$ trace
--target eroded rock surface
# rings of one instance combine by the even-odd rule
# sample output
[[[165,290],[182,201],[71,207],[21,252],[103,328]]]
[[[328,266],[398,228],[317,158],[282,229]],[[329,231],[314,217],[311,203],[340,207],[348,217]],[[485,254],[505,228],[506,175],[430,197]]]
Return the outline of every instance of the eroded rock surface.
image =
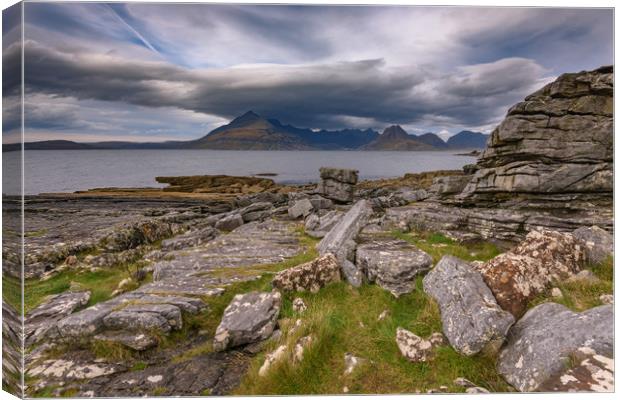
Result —
[[[590,227],[582,227],[573,231],[573,235],[581,246],[585,248],[586,261],[592,264],[597,264],[606,260],[609,256],[613,255],[613,236],[608,232],[596,226],[592,226]]]
[[[416,276],[429,270],[432,266],[432,257],[411,244],[401,240],[385,239],[378,238],[368,243],[359,244],[356,251],[356,265],[366,276],[369,282],[373,282],[392,293],[396,297],[414,290]]]
[[[511,314],[501,309],[479,273],[469,264],[455,257],[449,256],[444,256],[423,280],[424,291],[439,304],[444,334],[454,349],[465,355],[472,355],[484,350],[489,351],[494,351],[502,344],[510,327],[516,321]]]
[[[348,202],[353,201],[355,186],[358,180],[358,170],[331,168],[322,167],[320,170],[320,174],[321,180],[318,185],[317,191],[324,196],[330,199],[340,202]]]
[[[603,305],[580,313],[576,313],[559,304],[553,303],[544,303],[528,311],[512,328],[506,345],[500,353],[498,361],[498,370],[509,384],[524,392],[537,391],[544,382],[556,375],[565,373],[568,365],[569,358],[585,346],[603,357],[613,357],[613,305]]]
[[[330,283],[340,281],[340,268],[336,257],[329,253],[312,261],[282,271],[277,274],[272,281],[272,285],[276,288],[285,292],[298,291],[309,291],[315,293],[321,288]]]
[[[277,319],[279,315],[281,303],[281,296],[279,292],[274,291],[272,292],[252,292],[245,294],[236,295],[232,301],[225,310],[221,322],[216,331],[213,346],[216,351],[220,351],[246,344],[257,342],[266,339],[270,337],[277,323]]]

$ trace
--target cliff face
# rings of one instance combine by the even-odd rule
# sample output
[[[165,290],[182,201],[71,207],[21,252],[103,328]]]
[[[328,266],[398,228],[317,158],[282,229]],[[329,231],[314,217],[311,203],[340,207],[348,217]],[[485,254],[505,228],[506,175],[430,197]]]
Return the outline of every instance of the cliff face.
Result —
[[[458,198],[466,203],[497,202],[513,194],[529,200],[539,198],[552,199],[557,195],[563,195],[559,199],[611,202],[613,187],[613,67],[608,66],[593,71],[565,74],[509,109],[505,119],[493,132],[487,147],[477,163],[477,171],[468,185]]]

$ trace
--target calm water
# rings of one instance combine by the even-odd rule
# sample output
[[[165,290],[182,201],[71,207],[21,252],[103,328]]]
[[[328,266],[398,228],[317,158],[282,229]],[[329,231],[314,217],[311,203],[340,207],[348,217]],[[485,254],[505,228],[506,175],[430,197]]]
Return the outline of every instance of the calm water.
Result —
[[[455,155],[451,152],[388,152],[322,151],[228,151],[206,150],[81,150],[49,151],[27,151],[25,158],[25,194],[35,194],[49,192],[69,192],[101,187],[164,187],[153,180],[157,176],[201,175],[220,174],[246,176],[262,173],[275,173],[279,175],[270,178],[283,183],[299,183],[316,182],[319,178],[318,168],[324,166],[359,169],[361,179],[371,179],[401,176],[409,172],[419,172],[443,169],[460,169],[463,165],[475,162],[475,157]],[[19,152],[3,153],[3,192],[7,194],[19,194],[19,188],[11,177],[15,177],[19,160]]]

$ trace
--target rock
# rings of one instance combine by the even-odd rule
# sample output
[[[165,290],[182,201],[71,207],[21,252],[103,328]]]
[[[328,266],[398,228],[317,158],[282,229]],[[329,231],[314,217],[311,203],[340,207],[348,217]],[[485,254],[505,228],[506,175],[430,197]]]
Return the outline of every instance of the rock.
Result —
[[[276,325],[281,303],[281,296],[279,292],[274,291],[272,292],[252,292],[245,294],[236,295],[225,310],[221,322],[217,328],[214,339],[214,350],[219,351],[238,346],[264,340],[271,336]]]
[[[264,219],[271,215],[271,211],[274,205],[270,202],[257,202],[241,208],[236,212],[241,215],[244,222],[245,223]]]
[[[430,191],[440,196],[452,195],[454,194],[461,193],[462,191],[470,181],[472,177],[468,175],[457,175],[453,176],[445,176],[434,178]]]
[[[612,294],[603,294],[599,296],[599,301],[603,304],[608,304],[613,305],[614,303],[614,295]]]
[[[299,339],[296,343],[293,352],[293,362],[298,363],[302,362],[305,350],[312,344],[313,340],[312,336],[304,336]]]
[[[69,266],[73,266],[77,264],[78,262],[78,260],[76,256],[75,255],[71,255],[66,258],[64,263]]]
[[[121,251],[135,248],[143,244],[149,244],[173,235],[173,228],[171,224],[163,220],[155,219],[151,219],[128,224],[114,231],[102,239],[100,243],[102,247],[109,251]]]
[[[574,275],[566,279],[566,282],[570,283],[577,282],[585,282],[589,284],[595,284],[601,281],[600,280],[591,270],[586,270],[581,271]]]
[[[433,346],[442,346],[448,344],[446,339],[444,335],[440,332],[434,332],[429,338],[429,340]]]
[[[486,394],[490,393],[489,390],[486,389],[481,387],[471,387],[466,389],[465,393],[470,394]]]
[[[362,358],[358,357],[357,357],[352,354],[347,352],[346,354],[345,352],[344,358],[345,366],[344,375],[348,375],[352,374],[355,369],[359,366],[366,363],[368,361]]]
[[[562,292],[559,288],[555,287],[551,289],[551,297],[556,298],[562,298],[563,296]]]
[[[573,236],[578,240],[579,244],[583,246],[585,250],[586,261],[591,264],[598,264],[606,260],[609,256],[613,255],[613,237],[611,234],[597,226],[592,226],[590,227],[582,227],[573,231]]]
[[[580,270],[580,266],[583,259],[583,253],[576,241],[570,234],[549,231],[531,231],[526,237],[512,252],[504,253],[476,268],[482,275],[486,283],[493,293],[499,305],[518,318],[525,312],[529,301],[547,289],[553,282],[562,281],[572,276]]]
[[[515,321],[513,316],[499,307],[491,291],[484,282],[481,275],[465,262],[455,257],[445,255],[426,276],[423,281],[424,291],[429,295],[439,304],[444,333],[452,347],[460,353],[466,355],[472,355],[484,351],[494,351],[503,342],[510,327]]]
[[[345,259],[341,264],[341,269],[342,273],[349,284],[354,287],[360,287],[363,282],[363,274],[355,264],[350,261]]]
[[[394,192],[394,196],[400,199],[402,199],[405,204],[411,203],[413,202],[422,201],[428,198],[430,196],[426,190],[422,189],[413,190],[409,188],[399,188]]]
[[[307,307],[305,303],[302,298],[295,298],[292,305],[293,307],[293,311],[300,314],[306,311],[307,309]]]
[[[551,377],[538,387],[538,391],[545,392],[614,392],[614,359],[598,354],[588,347],[582,347],[572,355],[573,363],[579,363],[566,371],[561,372]]]
[[[386,309],[387,310],[382,311],[380,315],[378,316],[377,321],[382,321],[386,319],[390,314],[390,311]]]
[[[425,362],[431,359],[433,354],[434,345],[428,340],[423,339],[409,331],[398,326],[396,336],[396,341],[401,354],[406,357],[409,361],[416,362]]]
[[[117,286],[117,288],[113,291],[112,296],[122,293],[126,291],[136,284],[135,283],[132,278],[126,278],[122,280],[121,280]]]
[[[58,359],[48,359],[27,371],[30,376],[41,378],[53,378],[63,380],[76,380],[93,379],[99,377],[111,375],[127,369],[120,365],[100,362],[84,363],[70,360]]]
[[[190,247],[194,247],[205,243],[213,239],[217,236],[218,232],[217,230],[211,227],[207,227],[196,230],[191,230],[181,235],[162,241],[161,247],[163,251],[177,250]]]
[[[381,287],[389,291],[396,297],[413,291],[415,287],[415,280],[416,276],[429,270],[432,266],[432,257],[411,244],[401,240],[386,240],[378,239],[371,242],[358,245],[356,253],[356,263],[370,282],[375,282]]]
[[[302,321],[301,319],[297,319],[293,325],[290,328],[288,332],[289,337],[290,336],[302,325]]]
[[[312,212],[314,208],[312,204],[309,199],[301,199],[294,202],[292,206],[290,206],[288,210],[288,214],[290,217],[295,219],[303,216],[304,217],[308,216]]]
[[[244,224],[243,217],[239,214],[232,214],[221,219],[216,222],[215,227],[220,230],[225,231],[231,231],[240,226]]]
[[[604,357],[613,357],[613,306],[607,305],[596,307],[581,313],[576,313],[557,303],[544,303],[529,310],[511,329],[508,341],[499,356],[497,367],[500,374],[515,388],[523,392],[536,391],[546,381],[555,375],[563,373],[567,368],[567,362],[581,347],[587,347]]]
[[[329,168],[321,167],[320,172],[321,180],[318,185],[317,190],[320,194],[327,198],[340,202],[349,202],[353,200],[355,185],[358,179],[358,171],[356,170]]]
[[[169,304],[138,304],[134,305],[130,305],[117,311],[113,311],[103,318],[103,322],[106,328],[114,330],[125,330],[137,332],[149,332],[153,331],[161,333],[167,333],[174,329],[180,329],[182,325],[181,312],[180,308]]]
[[[315,293],[321,288],[330,283],[340,281],[340,268],[334,255],[328,254],[306,263],[296,266],[280,272],[276,275],[272,281],[273,287],[286,292],[297,291],[309,291]]]
[[[272,366],[279,361],[284,359],[286,355],[286,351],[287,347],[286,345],[281,345],[275,350],[267,355],[263,364],[259,370],[258,374],[262,377],[267,375]]]
[[[108,332],[100,334],[94,336],[95,341],[96,340],[115,343],[119,343],[132,349],[138,351],[142,351],[156,346],[158,342],[155,337],[146,333],[136,332],[119,331],[117,332]]]
[[[473,387],[477,386],[476,385],[467,379],[463,377],[457,377],[453,382],[455,385],[467,388]]]
[[[347,242],[355,239],[370,217],[372,213],[372,209],[366,200],[360,200],[355,204],[325,236],[317,245],[317,249],[321,255],[329,253],[338,255]]]
[[[510,108],[505,119],[492,133],[486,149],[477,161],[477,169],[470,183],[461,195],[463,200],[470,204],[479,204],[484,201],[500,201],[509,202],[515,193],[534,201],[541,200],[552,208],[553,198],[560,199],[563,194],[571,194],[571,203],[590,202],[590,208],[597,209],[595,203],[611,205],[613,158],[613,66],[563,75],[528,97],[524,101]],[[601,90],[599,84],[606,89]]]
[[[40,341],[46,337],[48,331],[55,329],[55,325],[63,318],[71,314],[88,303],[91,295],[91,291],[83,291],[79,292],[68,292],[50,296],[41,304],[33,310],[27,314],[24,320],[24,326],[25,344],[29,346]]]
[[[312,214],[306,219],[305,226],[305,232],[309,235],[316,238],[322,238],[340,221],[344,214],[343,212],[336,210],[332,210],[323,215],[317,214]]]

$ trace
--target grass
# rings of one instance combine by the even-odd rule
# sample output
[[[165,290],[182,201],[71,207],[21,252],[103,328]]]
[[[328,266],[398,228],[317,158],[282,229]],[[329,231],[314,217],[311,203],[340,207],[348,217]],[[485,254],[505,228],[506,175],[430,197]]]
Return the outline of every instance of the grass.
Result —
[[[393,230],[392,235],[396,238],[409,242],[432,256],[434,263],[436,263],[445,255],[452,255],[467,261],[488,261],[501,253],[500,248],[489,242],[479,242],[464,244],[459,243],[451,239],[440,233],[415,231],[408,233]]]
[[[592,282],[585,280],[570,282],[559,282],[554,286],[559,288],[562,293],[562,297],[554,298],[551,295],[551,289],[533,299],[529,304],[528,309],[542,303],[551,301],[561,304],[574,311],[580,312],[603,304],[598,297],[603,294],[613,294],[613,258],[608,256],[608,259],[597,265],[588,267],[600,281]]]
[[[21,283],[19,279],[11,276],[7,274],[3,274],[2,279],[2,296],[3,300],[13,307],[18,314],[22,313],[21,312],[21,305],[22,301],[21,294]]]
[[[27,313],[43,302],[47,296],[62,293],[68,290],[72,282],[77,283],[85,289],[91,291],[91,296],[87,307],[109,299],[121,280],[130,276],[130,272],[137,265],[133,264],[131,265],[119,266],[93,271],[68,270],[57,274],[46,280],[33,279],[25,281],[25,295],[24,304],[25,312]]]
[[[395,342],[396,328],[400,326],[424,337],[441,330],[440,314],[435,303],[422,292],[420,277],[413,292],[396,299],[388,292],[375,285],[364,285],[357,290],[343,282],[330,285],[316,294],[306,293],[296,293],[285,296],[281,316],[287,325],[299,317],[304,323],[293,335],[288,335],[286,326],[280,343],[271,343],[267,349],[253,361],[248,374],[234,394],[239,395],[263,395],[340,394],[346,385],[351,393],[413,393],[445,385],[453,392],[462,392],[463,388],[454,385],[453,380],[458,377],[464,377],[493,391],[507,391],[511,389],[496,372],[493,360],[482,356],[467,357],[457,354],[449,345],[437,348],[434,360],[422,363],[410,363],[402,356]],[[264,361],[265,354],[285,342],[290,350],[298,338],[312,334],[314,341],[304,354],[304,360],[298,365],[293,365],[290,360],[274,365],[266,377],[258,376],[258,370]],[[343,376],[345,351],[373,362],[358,367],[351,376]],[[300,316],[293,314],[291,302],[294,297],[302,297],[308,306],[308,310]],[[389,310],[389,316],[381,322],[376,320],[383,310]]]

